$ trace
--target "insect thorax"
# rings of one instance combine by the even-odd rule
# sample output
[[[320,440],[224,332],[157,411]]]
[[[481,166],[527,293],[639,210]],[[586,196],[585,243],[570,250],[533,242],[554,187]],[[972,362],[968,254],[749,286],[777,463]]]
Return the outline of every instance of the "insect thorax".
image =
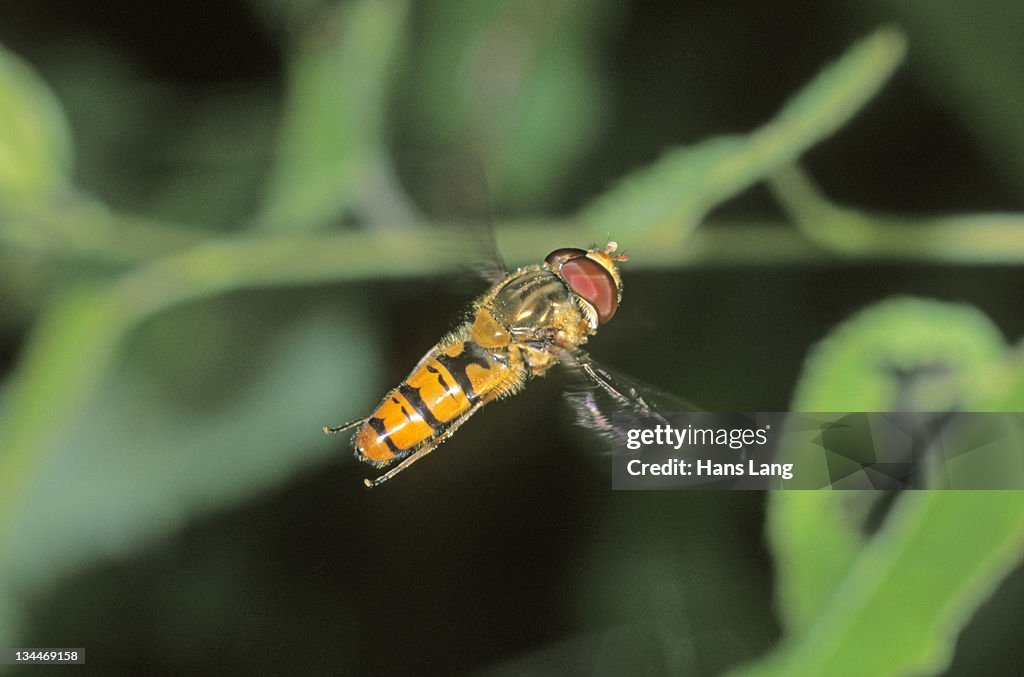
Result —
[[[479,301],[477,318],[488,315],[509,334],[511,347],[520,349],[534,374],[539,375],[557,361],[557,353],[584,344],[593,330],[593,322],[583,311],[575,296],[553,270],[542,266],[534,266],[513,273],[504,283]]]

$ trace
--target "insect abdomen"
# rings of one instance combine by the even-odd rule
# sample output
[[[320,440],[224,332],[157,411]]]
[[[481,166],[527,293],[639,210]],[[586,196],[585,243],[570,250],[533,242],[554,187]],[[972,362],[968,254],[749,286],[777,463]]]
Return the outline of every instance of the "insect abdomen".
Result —
[[[471,341],[460,341],[442,352],[436,349],[423,360],[401,385],[391,391],[356,434],[355,445],[359,457],[378,466],[383,466],[406,456],[443,435],[466,418],[475,404],[487,402],[505,393],[511,380],[521,378],[503,360]]]

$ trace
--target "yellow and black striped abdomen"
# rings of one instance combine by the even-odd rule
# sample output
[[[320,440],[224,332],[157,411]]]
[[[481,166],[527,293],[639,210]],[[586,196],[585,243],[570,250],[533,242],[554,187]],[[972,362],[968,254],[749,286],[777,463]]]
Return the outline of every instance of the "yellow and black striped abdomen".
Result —
[[[496,353],[485,349],[471,341],[460,341],[442,351],[437,347],[427,355],[401,385],[392,390],[356,433],[355,444],[357,456],[378,466],[387,465],[431,444],[464,421],[479,406],[498,397],[518,390],[526,379],[523,369],[505,352]]]

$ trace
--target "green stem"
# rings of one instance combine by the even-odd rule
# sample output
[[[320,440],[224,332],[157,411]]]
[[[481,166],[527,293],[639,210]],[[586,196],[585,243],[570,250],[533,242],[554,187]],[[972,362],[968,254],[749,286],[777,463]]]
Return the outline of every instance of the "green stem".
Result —
[[[897,261],[954,264],[1024,264],[1024,214],[978,214],[924,218],[884,217],[864,213],[829,202],[817,188],[811,178],[794,164],[769,178],[769,186],[802,233],[825,249],[851,260],[880,259]]]

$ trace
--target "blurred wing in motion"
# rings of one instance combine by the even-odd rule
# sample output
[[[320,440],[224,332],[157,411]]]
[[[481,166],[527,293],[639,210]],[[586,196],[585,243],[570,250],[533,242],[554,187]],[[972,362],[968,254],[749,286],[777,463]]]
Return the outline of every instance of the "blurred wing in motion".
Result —
[[[480,154],[468,148],[447,155],[431,169],[432,180],[428,180],[428,211],[435,219],[459,225],[452,230],[457,234],[457,241],[452,248],[464,253],[466,278],[476,281],[482,278],[491,286],[505,279],[509,273],[498,247],[485,164]]]
[[[578,351],[562,362],[578,382],[566,390],[566,400],[574,412],[576,425],[591,431],[605,442],[609,452],[626,448],[626,431],[616,419],[615,415],[628,415],[634,423],[646,427],[672,424],[661,414],[700,411],[698,407],[683,399],[655,388],[598,363],[583,351]]]
[[[489,285],[493,286],[504,280],[509,274],[504,262],[499,257],[485,257],[467,265],[468,270],[475,278],[485,280]]]

